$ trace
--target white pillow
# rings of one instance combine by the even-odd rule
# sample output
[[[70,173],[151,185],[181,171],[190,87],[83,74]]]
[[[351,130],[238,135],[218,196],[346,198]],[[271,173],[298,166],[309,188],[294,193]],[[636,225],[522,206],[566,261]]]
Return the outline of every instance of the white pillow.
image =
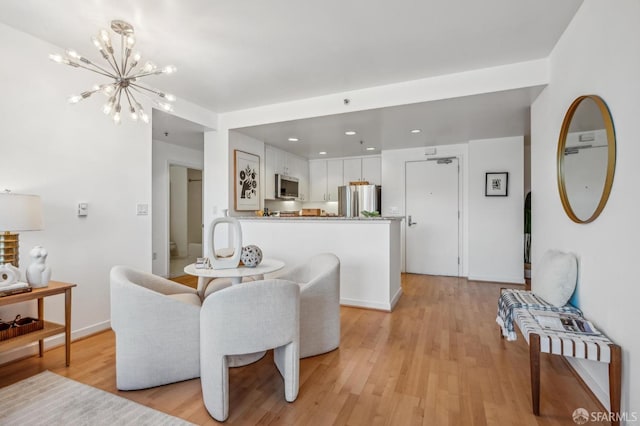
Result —
[[[577,258],[572,254],[554,250],[548,250],[543,256],[539,263],[533,267],[532,292],[549,303],[557,307],[564,306],[571,297],[576,287],[577,275]]]

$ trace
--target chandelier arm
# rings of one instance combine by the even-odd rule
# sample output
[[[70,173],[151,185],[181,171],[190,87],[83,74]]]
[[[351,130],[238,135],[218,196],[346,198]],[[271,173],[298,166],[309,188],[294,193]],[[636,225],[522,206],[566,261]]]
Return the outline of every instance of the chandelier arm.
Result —
[[[130,108],[134,108],[133,107],[131,100],[131,99],[128,88],[124,88],[124,91]]]
[[[118,62],[115,56],[115,51],[116,50],[113,49],[109,50],[109,58],[112,60],[107,59],[107,60],[110,64],[115,69],[116,73],[119,77],[123,77],[123,75],[118,66]]]
[[[95,63],[84,57],[81,57],[81,62],[85,63],[94,67],[98,69],[111,76],[111,77],[115,79],[118,77],[117,76],[113,74],[108,70]]]
[[[138,84],[133,83],[129,83],[129,86],[133,86],[137,88],[142,89],[155,94],[160,97],[164,98],[164,96],[161,96],[161,92],[142,86]]]
[[[129,56],[125,56],[123,67],[123,75],[126,76],[127,72],[127,68]]]
[[[133,101],[137,108],[139,105],[139,109],[143,108],[142,107],[140,103],[137,100],[131,90],[129,90],[130,88],[132,89],[134,88],[129,87],[128,86],[127,91],[133,100]]]
[[[129,78],[136,78],[145,77],[151,75],[155,75],[163,72],[159,71],[161,72],[156,71],[152,71],[150,72],[141,72],[138,74],[133,75]]]
[[[120,54],[122,74],[123,78],[126,74],[126,68],[124,44],[124,33],[122,33],[120,39],[121,37],[121,49]]]
[[[140,90],[138,88],[143,86],[129,84],[128,88],[133,90],[140,94],[146,98],[149,99],[153,101],[148,95]]]
[[[115,76],[107,71],[100,71],[81,64],[80,63],[76,63],[77,67],[79,67],[93,72],[99,74],[115,79],[118,77],[116,76]]]

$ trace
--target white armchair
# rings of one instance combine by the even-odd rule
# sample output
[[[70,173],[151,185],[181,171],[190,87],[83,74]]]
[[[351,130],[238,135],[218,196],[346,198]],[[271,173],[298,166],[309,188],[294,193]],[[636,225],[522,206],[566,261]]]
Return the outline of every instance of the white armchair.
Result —
[[[301,292],[300,297],[300,357],[304,358],[321,354],[334,350],[340,345],[340,259],[332,253],[325,253],[316,255],[304,263],[289,270],[274,274],[273,278],[285,279],[299,283]]]
[[[237,285],[219,291],[206,297],[203,303],[201,314],[201,383],[204,403],[210,414],[218,421],[225,421],[229,414],[229,356],[259,352],[274,348],[274,360],[277,368],[284,379],[285,399],[291,403],[297,398],[299,383],[299,287],[296,283],[280,280],[266,280]]]
[[[116,266],[111,269],[110,278],[111,304],[111,325],[116,335],[116,372],[117,388],[121,390],[132,390],[152,387],[200,377],[200,316],[201,302],[196,290],[161,277],[139,271],[123,266]]]

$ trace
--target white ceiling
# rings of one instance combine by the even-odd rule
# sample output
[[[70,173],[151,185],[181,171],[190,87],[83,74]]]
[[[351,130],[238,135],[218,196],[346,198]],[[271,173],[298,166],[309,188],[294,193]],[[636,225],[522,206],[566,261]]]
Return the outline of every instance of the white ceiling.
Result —
[[[461,143],[471,140],[522,135],[529,135],[530,123],[530,105],[543,87],[535,87],[452,99],[356,112],[241,128],[235,130],[303,157],[315,158],[378,154],[384,149],[404,148]],[[351,136],[345,135],[346,130],[354,130],[358,134]],[[291,137],[299,138],[298,142],[287,141]],[[410,133],[414,129],[421,129],[419,134]],[[375,151],[367,151],[366,147],[374,147]],[[326,151],[327,155],[320,155],[319,151]]]
[[[251,0],[231,1],[209,0],[1,0],[0,5],[0,22],[66,48],[73,48],[90,57],[99,57],[89,39],[100,28],[108,28],[111,19],[124,19],[135,26],[138,46],[145,58],[151,59],[159,65],[172,64],[179,68],[176,75],[158,77],[154,83],[177,96],[217,112],[222,112],[438,75],[547,57],[583,0],[482,0],[334,0],[312,1],[286,0]]]
[[[445,74],[547,57],[583,0],[482,0],[367,0],[327,0],[314,2],[290,0],[246,0],[236,1],[202,0],[1,0],[0,21],[63,48],[72,48],[89,57],[101,61],[89,38],[101,28],[108,28],[112,19],[129,21],[136,29],[137,47],[144,56],[159,65],[174,64],[179,69],[175,75],[150,78],[151,83],[170,93],[214,111],[223,112]],[[327,151],[329,157],[379,153],[381,149],[402,148],[463,142],[476,139],[529,134],[529,105],[542,88],[519,90],[244,128],[241,132],[305,157],[318,159],[320,151]],[[202,126],[153,110],[153,139],[202,150]],[[359,132],[354,136],[343,135],[350,128]],[[294,135],[302,142],[292,143],[286,140]],[[420,134],[408,133],[413,128],[423,129]],[[366,146],[376,147],[376,151],[363,151]],[[70,93],[84,88],[68,87]]]
[[[153,140],[159,140],[164,142],[182,146],[199,151],[204,151],[204,132],[210,129],[198,124],[159,110],[152,109],[152,136]]]

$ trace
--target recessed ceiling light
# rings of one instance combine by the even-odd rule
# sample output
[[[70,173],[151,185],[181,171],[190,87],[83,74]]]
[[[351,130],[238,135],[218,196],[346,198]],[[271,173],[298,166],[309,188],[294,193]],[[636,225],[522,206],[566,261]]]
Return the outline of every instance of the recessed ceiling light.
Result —
[[[366,150],[369,151],[373,151],[377,148],[373,147],[367,147]]]
[[[328,153],[324,151],[322,151],[318,153],[320,154],[318,155],[325,155]]]
[[[410,131],[414,134],[421,133],[421,129],[414,129]]]
[[[345,135],[351,136],[356,135],[357,132],[352,130],[348,130],[350,131],[345,131]]]
[[[290,137],[289,136],[288,141],[293,142],[298,142],[299,140],[299,138],[294,137]]]

